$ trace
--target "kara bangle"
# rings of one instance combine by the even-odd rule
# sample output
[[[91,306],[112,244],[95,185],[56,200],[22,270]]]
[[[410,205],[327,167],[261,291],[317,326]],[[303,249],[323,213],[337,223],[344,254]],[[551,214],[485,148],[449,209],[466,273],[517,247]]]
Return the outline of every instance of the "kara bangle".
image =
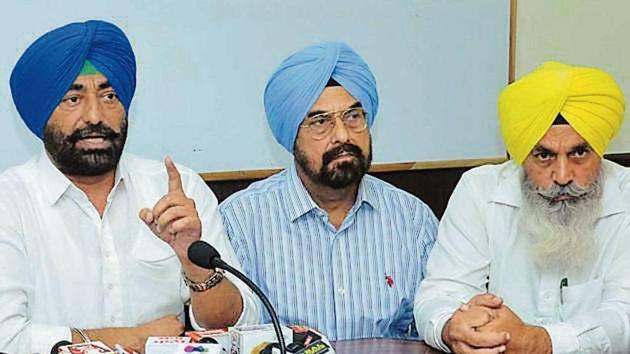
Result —
[[[191,291],[196,292],[202,292],[206,291],[215,286],[224,278],[224,270],[220,269],[216,269],[214,273],[205,281],[200,283],[196,283],[189,279],[183,271],[182,274],[185,284],[189,287]]]
[[[84,343],[85,343],[91,342],[90,338],[87,335],[83,330],[76,328],[71,328],[71,332],[73,332],[77,334],[81,339],[83,342]]]

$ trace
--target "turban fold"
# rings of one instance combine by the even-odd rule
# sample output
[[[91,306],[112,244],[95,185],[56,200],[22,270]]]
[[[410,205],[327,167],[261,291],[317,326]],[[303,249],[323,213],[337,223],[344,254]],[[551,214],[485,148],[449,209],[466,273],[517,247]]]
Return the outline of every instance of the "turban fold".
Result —
[[[546,62],[536,70],[506,87],[500,95],[498,103],[501,132],[508,150],[514,160],[521,165],[533,148],[543,137],[551,126],[557,115],[561,114],[575,131],[584,138],[597,154],[603,156],[611,139],[617,134],[623,121],[625,106],[623,93],[612,77],[599,69],[572,66],[557,62]]]
[[[291,153],[301,123],[326,86],[330,78],[334,79],[356,99],[368,113],[368,126],[372,127],[378,108],[378,98],[375,79],[367,64],[357,53],[346,44],[337,42],[330,42],[313,45],[305,48],[285,59],[275,71],[267,84],[264,95],[264,104],[268,122],[277,141]]]
[[[82,23],[72,23],[46,33],[27,48],[18,61],[11,74],[10,83],[13,100],[20,115],[30,130],[41,138],[48,119],[79,74],[87,60],[108,79],[127,112],[135,91],[136,79],[136,66],[134,54],[130,44],[124,33],[116,26],[108,22],[92,20]]]

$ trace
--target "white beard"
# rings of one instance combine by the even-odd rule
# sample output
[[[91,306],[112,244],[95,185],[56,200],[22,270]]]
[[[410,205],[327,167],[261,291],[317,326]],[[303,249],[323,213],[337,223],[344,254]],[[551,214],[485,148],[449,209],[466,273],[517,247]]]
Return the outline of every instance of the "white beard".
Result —
[[[531,254],[537,265],[542,268],[553,268],[563,271],[575,270],[589,263],[596,254],[596,243],[594,230],[595,222],[601,213],[601,172],[594,182],[585,188],[574,185],[564,187],[555,186],[547,190],[537,189],[526,176],[522,184],[523,204],[520,214],[520,226],[529,239]],[[574,200],[553,202],[542,196],[551,197],[560,194],[581,196]]]

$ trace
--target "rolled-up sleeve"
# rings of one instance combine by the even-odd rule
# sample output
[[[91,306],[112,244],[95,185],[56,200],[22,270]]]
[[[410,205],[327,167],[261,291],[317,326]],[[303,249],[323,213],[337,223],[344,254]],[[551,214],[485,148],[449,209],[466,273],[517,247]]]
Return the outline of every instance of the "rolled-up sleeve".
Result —
[[[228,239],[223,225],[223,221],[218,210],[218,203],[216,198],[198,175],[195,175],[189,195],[195,200],[202,223],[202,239],[215,247],[221,256],[222,260],[242,272],[241,266]],[[246,284],[231,274],[225,275],[238,289],[241,295],[243,304],[243,309],[237,322],[236,325],[251,324],[256,324],[260,322],[259,304],[254,294]],[[202,329],[196,322],[190,310],[191,325],[198,329]]]

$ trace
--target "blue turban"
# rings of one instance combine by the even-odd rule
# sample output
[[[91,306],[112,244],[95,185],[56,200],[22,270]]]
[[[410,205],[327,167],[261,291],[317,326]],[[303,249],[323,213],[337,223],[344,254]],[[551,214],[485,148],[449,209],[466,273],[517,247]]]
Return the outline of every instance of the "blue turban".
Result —
[[[321,94],[330,78],[334,79],[356,99],[357,99],[368,113],[368,126],[372,127],[378,108],[378,98],[375,79],[367,64],[356,52],[345,43],[331,42],[312,45],[301,50],[284,60],[276,70],[267,84],[264,95],[264,102],[267,119],[276,140],[288,151],[292,153],[299,126]]]
[[[92,20],[82,23],[72,23],[48,32],[31,44],[19,59],[12,72],[10,80],[11,91],[16,108],[29,129],[41,139],[44,129],[49,118],[80,72],[87,59],[110,81],[127,113],[135,91],[136,79],[136,66],[134,54],[130,44],[124,33],[116,26],[108,22]]]

